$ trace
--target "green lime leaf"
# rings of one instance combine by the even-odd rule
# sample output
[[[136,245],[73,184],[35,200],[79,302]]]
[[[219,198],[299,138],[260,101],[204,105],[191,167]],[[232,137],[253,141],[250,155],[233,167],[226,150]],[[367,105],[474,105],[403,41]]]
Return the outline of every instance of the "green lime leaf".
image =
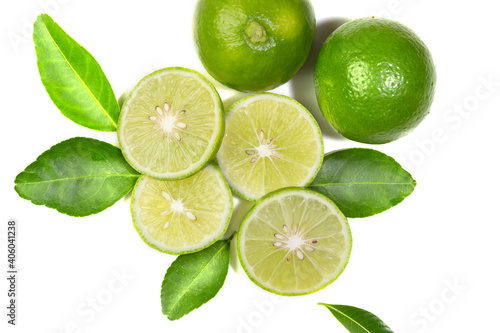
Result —
[[[228,271],[230,259],[230,243],[235,233],[228,239],[218,241],[209,247],[199,252],[189,254],[181,255],[171,264],[166,273],[162,284],[161,295],[162,310],[163,314],[167,316],[169,320],[177,320],[205,303],[214,297],[221,288],[224,283]]]
[[[335,317],[349,332],[354,333],[394,333],[382,320],[373,314],[365,310],[356,307],[344,305],[332,305],[321,303],[317,303],[320,305],[326,306]]]
[[[97,213],[112,205],[132,189],[139,175],[125,160],[119,148],[108,143],[89,138],[75,137],[59,143],[43,153],[21,173],[15,178],[15,189],[22,198],[29,200],[36,204],[54,208],[60,212],[73,216],[85,216]]]
[[[310,185],[310,188],[324,194],[334,201],[346,217],[367,217],[384,211],[398,204],[411,194],[417,184],[409,173],[402,168],[400,164],[390,157],[376,150],[361,148],[350,148],[332,152],[325,155],[323,163],[316,177]]]
[[[116,131],[119,113],[119,106],[110,84],[100,66],[90,53],[64,32],[58,24],[54,22],[48,14],[42,14],[35,20],[33,35],[36,51],[38,67],[42,82],[53,102],[66,117],[80,125],[89,128],[102,131]]]

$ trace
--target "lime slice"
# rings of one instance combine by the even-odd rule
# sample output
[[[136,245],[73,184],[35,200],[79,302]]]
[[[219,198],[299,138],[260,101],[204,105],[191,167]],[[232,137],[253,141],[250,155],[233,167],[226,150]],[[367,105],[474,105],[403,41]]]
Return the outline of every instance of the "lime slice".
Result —
[[[226,130],[222,144],[217,156],[218,162],[232,189],[243,198],[254,201],[267,193],[280,188],[292,186],[306,186],[313,180],[321,165],[323,157],[323,142],[319,127],[312,115],[301,105],[293,99],[284,96],[268,93],[262,93],[247,97],[237,102],[230,108],[226,117]]]
[[[209,246],[220,238],[227,229],[231,216],[233,204],[231,192],[220,170],[217,166],[209,165],[207,167],[189,178],[177,181],[161,181],[145,176],[140,177],[133,192],[131,207],[134,225],[142,239],[150,246],[162,252],[173,254],[178,254],[194,252]]]
[[[284,188],[267,195],[254,205],[241,224],[238,239],[238,250],[241,263],[250,279],[264,289],[282,295],[301,295],[311,293],[323,288],[335,280],[341,273],[348,262],[352,243],[351,234],[346,218],[331,200],[319,193],[308,189],[300,188]]]
[[[118,138],[124,155],[130,164],[138,171],[151,177],[164,180],[176,180],[185,178],[202,169],[215,154],[220,146],[224,130],[224,117],[221,100],[215,88],[201,75],[194,71],[178,67],[159,70],[147,76],[138,83],[122,106],[118,127]]]

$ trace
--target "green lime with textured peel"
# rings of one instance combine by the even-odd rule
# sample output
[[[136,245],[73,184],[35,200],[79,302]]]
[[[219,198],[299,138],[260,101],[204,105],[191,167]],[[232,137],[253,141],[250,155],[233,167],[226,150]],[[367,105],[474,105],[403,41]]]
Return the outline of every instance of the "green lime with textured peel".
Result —
[[[309,0],[199,0],[196,6],[194,16],[194,37],[195,45],[198,55],[206,70],[218,81],[231,88],[241,91],[253,92],[270,90],[290,80],[302,66],[307,58],[313,42],[315,30],[315,17],[313,8]]]
[[[322,113],[335,130],[347,138],[364,143],[381,144],[393,141],[407,134],[417,127],[429,112],[435,91],[436,73],[431,54],[422,40],[408,27],[398,22],[384,18],[368,17],[354,20],[344,24],[331,34],[320,49],[315,66],[314,77],[317,99]]]
[[[163,181],[144,176],[139,179],[134,189],[131,206],[134,226],[143,240],[150,246],[162,252],[173,254],[179,254],[195,252],[211,245],[223,235],[227,228],[231,217],[233,205],[231,192],[219,168],[210,164],[191,177],[175,181]]]
[[[118,127],[118,139],[124,155],[127,160],[136,170],[153,178],[165,180],[176,180],[189,177],[204,167],[216,153],[221,143],[224,131],[224,115],[221,100],[213,85],[205,78],[195,71],[178,67],[161,69],[149,75],[138,83],[122,106]]]
[[[242,222],[238,235],[238,252],[242,266],[251,280],[264,289],[274,293],[288,296],[309,294],[323,288],[339,277],[346,265],[350,255],[352,242],[350,230],[347,220],[333,202],[324,195],[312,190],[301,188],[284,188],[268,194],[253,206]]]
[[[220,167],[234,192],[248,200],[255,201],[265,194],[280,188],[294,186],[306,186],[313,180],[319,169],[323,159],[323,142],[319,127],[312,115],[300,104],[294,100],[285,96],[269,93],[260,93],[242,99],[231,106],[226,117],[226,130],[221,148],[217,154],[217,159]]]

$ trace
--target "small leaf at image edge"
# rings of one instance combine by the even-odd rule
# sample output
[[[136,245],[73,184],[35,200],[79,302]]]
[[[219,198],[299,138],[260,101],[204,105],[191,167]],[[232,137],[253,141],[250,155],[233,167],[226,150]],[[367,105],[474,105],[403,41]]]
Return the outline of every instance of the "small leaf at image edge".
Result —
[[[394,333],[382,320],[372,313],[356,307],[344,305],[333,305],[322,303],[317,304],[325,306],[348,331],[352,333],[359,333],[363,332],[368,333]]]

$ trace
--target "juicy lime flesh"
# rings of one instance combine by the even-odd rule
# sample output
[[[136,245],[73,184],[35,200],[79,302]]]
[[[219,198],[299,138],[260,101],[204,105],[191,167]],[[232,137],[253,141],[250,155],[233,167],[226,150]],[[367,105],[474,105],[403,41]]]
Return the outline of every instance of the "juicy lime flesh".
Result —
[[[197,4],[194,16],[194,37],[196,49],[200,59],[206,69],[215,79],[229,87],[241,91],[255,92],[269,90],[288,81],[301,67],[307,59],[314,38],[315,26],[315,17],[313,8],[309,0],[294,0],[290,1],[274,0],[200,0]]]
[[[204,166],[210,157],[210,153],[214,148],[222,131],[221,113],[218,98],[204,80],[189,71],[175,70],[167,71],[148,77],[140,83],[126,102],[123,109],[124,114],[120,120],[120,140],[125,155],[133,167],[144,173],[156,178],[176,179],[188,176]]]
[[[386,19],[369,17],[351,21],[343,25],[332,34],[323,45],[318,55],[314,73],[317,99],[323,115],[338,132],[348,138],[360,142],[377,144],[390,142],[411,132],[424,118],[428,113],[433,99],[436,77],[435,69],[431,54],[420,38],[409,28],[395,21]]]
[[[286,99],[269,94],[262,94],[234,106],[226,120],[226,132],[217,158],[232,188],[242,196],[251,200],[255,200],[267,193],[280,188],[292,186],[305,186],[313,179],[322,160],[323,152],[321,137],[317,124],[307,111],[297,104]]]
[[[226,229],[231,214],[232,200],[230,192],[220,171],[211,165],[192,176],[178,181],[162,181],[144,176],[140,179],[134,192],[132,208],[135,226],[146,243],[159,250],[170,253],[178,253],[191,252],[205,247],[220,238]]]
[[[308,192],[303,192],[299,190],[263,200],[243,223],[240,233],[239,247],[244,266],[251,279],[264,288],[282,294],[303,294],[312,292],[320,289],[331,282],[341,273],[347,262],[350,253],[351,243],[350,232],[345,218],[332,203]]]

